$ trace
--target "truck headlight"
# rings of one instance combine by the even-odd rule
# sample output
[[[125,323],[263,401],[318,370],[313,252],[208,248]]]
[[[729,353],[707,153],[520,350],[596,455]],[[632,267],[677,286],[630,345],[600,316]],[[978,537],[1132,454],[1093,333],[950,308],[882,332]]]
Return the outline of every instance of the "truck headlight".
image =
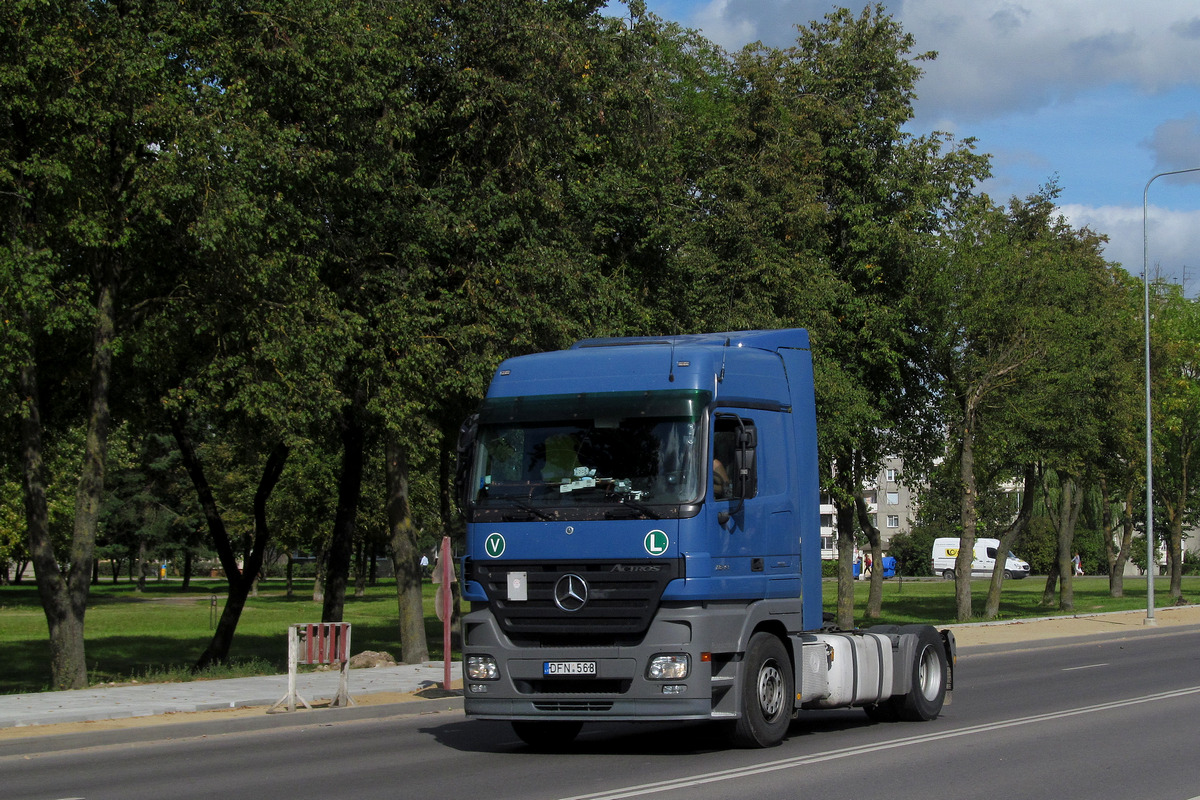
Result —
[[[465,658],[467,677],[472,680],[499,680],[499,671],[495,658],[489,655],[470,655]]]
[[[690,670],[690,659],[687,653],[678,653],[676,654],[659,654],[652,657],[647,665],[646,677],[650,680],[681,680],[687,678]]]

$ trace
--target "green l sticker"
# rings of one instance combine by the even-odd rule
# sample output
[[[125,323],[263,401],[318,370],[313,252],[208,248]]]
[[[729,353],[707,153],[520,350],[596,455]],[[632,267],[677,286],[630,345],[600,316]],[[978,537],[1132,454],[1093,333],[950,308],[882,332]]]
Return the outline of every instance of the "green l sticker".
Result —
[[[496,558],[503,554],[506,545],[504,537],[499,532],[493,532],[486,537],[485,544],[485,551],[489,557]]]
[[[662,555],[667,551],[669,544],[669,539],[666,533],[661,530],[652,530],[644,537],[644,548],[650,555],[655,556]]]

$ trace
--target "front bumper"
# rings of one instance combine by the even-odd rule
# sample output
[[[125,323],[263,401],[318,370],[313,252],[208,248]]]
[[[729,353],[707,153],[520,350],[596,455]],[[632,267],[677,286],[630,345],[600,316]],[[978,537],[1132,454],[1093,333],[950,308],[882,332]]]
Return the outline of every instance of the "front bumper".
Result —
[[[555,719],[628,721],[645,720],[693,720],[714,718],[712,667],[692,641],[692,627],[687,623],[659,618],[653,622],[642,641],[635,645],[581,647],[515,646],[504,635],[489,610],[472,612],[464,618],[464,709],[468,716],[484,719]],[[656,654],[685,652],[689,657],[689,672],[683,679],[651,680],[646,675],[647,665]],[[495,680],[474,680],[467,675],[465,659],[474,655],[490,655],[496,662],[499,674]],[[546,662],[595,662],[595,675],[559,677],[545,675]]]

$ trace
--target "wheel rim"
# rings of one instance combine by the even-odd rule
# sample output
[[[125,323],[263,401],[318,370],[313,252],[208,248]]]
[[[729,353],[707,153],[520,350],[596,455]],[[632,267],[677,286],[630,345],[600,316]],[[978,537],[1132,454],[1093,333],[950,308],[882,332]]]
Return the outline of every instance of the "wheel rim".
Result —
[[[769,722],[777,718],[784,706],[784,683],[783,676],[776,662],[772,660],[764,663],[758,675],[757,685],[759,705],[764,718]]]
[[[930,645],[926,645],[922,651],[918,663],[917,685],[920,692],[927,699],[933,701],[939,696],[942,683],[942,674],[941,663],[936,649]]]

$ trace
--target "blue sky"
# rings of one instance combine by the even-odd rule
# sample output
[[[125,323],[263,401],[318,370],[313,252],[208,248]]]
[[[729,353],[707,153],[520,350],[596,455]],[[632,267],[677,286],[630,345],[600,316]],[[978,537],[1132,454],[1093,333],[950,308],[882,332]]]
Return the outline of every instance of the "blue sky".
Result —
[[[1061,187],[1060,209],[1075,227],[1087,226],[1110,237],[1104,255],[1140,277],[1143,263],[1143,191],[1153,174],[1200,167],[1200,4],[1183,0],[890,0],[885,8],[916,40],[915,52],[938,51],[938,60],[924,65],[911,132],[947,131],[960,138],[975,137],[980,151],[991,154],[994,176],[981,187],[997,202],[1031,193],[1055,178]],[[650,12],[702,33],[731,52],[753,41],[784,48],[794,42],[797,26],[820,18],[840,4],[813,0],[646,0]],[[1200,174],[1155,179],[1149,191],[1147,254],[1150,272],[1185,286],[1188,296],[1200,295]],[[619,14],[625,10],[614,3],[609,12]],[[844,3],[857,12],[864,4]]]

